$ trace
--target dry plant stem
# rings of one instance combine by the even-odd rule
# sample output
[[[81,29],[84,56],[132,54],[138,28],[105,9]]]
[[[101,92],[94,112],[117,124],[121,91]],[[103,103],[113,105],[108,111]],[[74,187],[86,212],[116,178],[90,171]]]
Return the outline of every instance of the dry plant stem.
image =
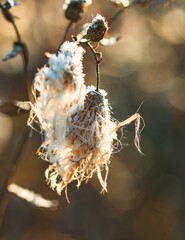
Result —
[[[65,32],[62,40],[59,46],[58,51],[60,50],[60,46],[64,43],[67,37],[67,35],[73,23],[74,22],[70,21],[67,26],[65,30]]]
[[[1,202],[0,209],[0,232],[2,231],[2,227],[3,221],[7,206],[9,196],[7,189],[8,184],[14,173],[17,165],[20,158],[20,156],[24,148],[24,147],[29,135],[29,129],[27,128],[24,132],[24,133],[20,142],[17,146],[16,152],[14,155],[14,157],[9,166],[5,181],[4,182],[3,187],[0,193],[0,204]]]
[[[22,41],[21,42],[21,37],[17,27],[14,20],[13,19],[12,24],[14,29],[17,37],[17,41],[21,43]]]
[[[89,42],[85,42],[88,47],[89,47],[93,54],[96,62],[96,67],[97,81],[97,86],[96,91],[98,92],[99,91],[100,83],[100,67],[99,69],[100,62],[97,58],[96,52],[95,51],[92,46],[91,46]]]

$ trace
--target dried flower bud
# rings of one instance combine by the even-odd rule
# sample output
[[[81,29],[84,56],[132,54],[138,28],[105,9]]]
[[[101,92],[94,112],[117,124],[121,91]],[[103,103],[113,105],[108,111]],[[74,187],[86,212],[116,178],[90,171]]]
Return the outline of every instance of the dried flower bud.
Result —
[[[108,25],[104,18],[99,14],[98,13],[94,19],[93,19],[91,24],[89,24],[87,29],[87,33],[86,37],[91,41],[97,42],[101,40],[101,38],[102,40],[105,34],[108,29]]]
[[[1,6],[3,7],[1,8],[7,9],[7,10],[11,8],[12,7],[18,6],[19,4],[19,2],[12,0],[6,0]]]
[[[91,0],[66,0],[64,5],[63,7],[65,11],[65,17],[69,20],[73,22],[76,22],[81,19],[83,13],[86,9],[86,7],[92,3]]]
[[[23,51],[23,47],[21,43],[17,42],[15,42],[13,48],[13,50],[6,55],[6,56],[1,60],[6,61],[10,59],[15,57]]]
[[[32,104],[32,108],[28,122],[28,125],[33,126],[33,121],[39,121],[40,127],[45,139],[40,148],[39,153],[44,160],[51,161],[57,161],[61,158],[56,154],[61,152],[65,143],[67,126],[69,120],[74,111],[75,111],[83,105],[85,94],[84,75],[82,71],[82,58],[84,50],[75,43],[69,42],[65,42],[61,47],[58,55],[54,54],[46,54],[49,58],[48,65],[42,68],[36,75],[33,85],[33,94],[35,97],[35,103]]]

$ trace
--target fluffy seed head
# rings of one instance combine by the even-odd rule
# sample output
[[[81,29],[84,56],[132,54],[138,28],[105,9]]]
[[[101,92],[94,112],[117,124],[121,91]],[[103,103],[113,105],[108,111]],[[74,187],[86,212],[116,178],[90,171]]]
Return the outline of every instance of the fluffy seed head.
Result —
[[[35,97],[35,103],[31,104],[32,108],[30,112],[30,116],[27,124],[33,127],[33,122],[39,122],[42,134],[44,139],[39,152],[40,156],[45,160],[52,162],[53,161],[58,161],[58,154],[63,148],[65,143],[68,121],[73,113],[83,106],[86,88],[84,84],[84,75],[82,71],[82,65],[83,49],[75,43],[65,42],[61,47],[58,55],[54,54],[46,54],[49,58],[47,66],[43,67],[36,75],[33,85],[33,94]]]
[[[63,189],[73,180],[77,180],[77,187],[80,186],[82,181],[88,181],[93,175],[96,172],[103,190],[107,191],[107,179],[109,159],[114,148],[113,142],[118,138],[114,130],[117,125],[115,121],[111,119],[110,110],[107,99],[105,98],[106,92],[100,89],[100,92],[96,92],[94,87],[87,88],[87,91],[83,107],[77,110],[71,117],[71,121],[67,130],[65,148],[63,152],[61,152],[61,160],[50,165],[46,171],[46,177],[50,186],[60,194]],[[101,172],[104,168],[107,171],[103,180]]]

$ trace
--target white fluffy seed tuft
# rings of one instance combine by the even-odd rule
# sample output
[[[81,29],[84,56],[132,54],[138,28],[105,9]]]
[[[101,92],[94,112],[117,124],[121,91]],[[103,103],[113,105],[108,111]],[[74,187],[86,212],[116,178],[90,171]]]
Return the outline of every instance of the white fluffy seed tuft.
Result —
[[[52,162],[57,162],[60,158],[60,153],[64,148],[68,123],[72,114],[83,106],[84,99],[86,91],[86,88],[84,84],[84,77],[82,63],[83,54],[84,50],[75,43],[69,42],[65,42],[60,48],[58,55],[54,54],[46,54],[49,58],[47,66],[45,66],[37,73],[33,83],[33,94],[35,98],[35,102],[31,106],[30,116],[27,124],[34,128],[34,122],[39,122],[43,139],[43,142],[38,152],[43,159]]]

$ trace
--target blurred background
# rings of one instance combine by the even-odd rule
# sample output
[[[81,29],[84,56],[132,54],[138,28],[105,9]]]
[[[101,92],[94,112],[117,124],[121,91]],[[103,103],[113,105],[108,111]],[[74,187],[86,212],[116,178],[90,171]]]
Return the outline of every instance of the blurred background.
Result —
[[[108,180],[108,194],[100,195],[101,187],[95,175],[87,184],[83,183],[78,191],[74,182],[68,186],[68,194],[71,204],[67,203],[64,192],[60,197],[46,185],[44,172],[48,164],[37,157],[36,152],[40,144],[40,135],[34,131],[23,147],[18,163],[10,182],[31,190],[42,195],[46,199],[58,201],[58,207],[54,209],[38,208],[10,192],[1,228],[0,239],[7,240],[96,240],[185,240],[185,234],[185,140],[185,0],[154,0],[146,9],[139,6],[129,9],[113,22],[106,37],[122,37],[114,46],[101,46],[98,50],[103,53],[103,61],[101,65],[101,87],[108,92],[108,96],[113,112],[113,116],[121,122],[136,112],[142,101],[144,102],[139,112],[144,118],[146,125],[141,137],[141,145],[144,156],[140,155],[134,145],[134,122],[126,127],[122,141],[124,147],[120,152],[112,155]],[[12,8],[11,12],[17,17],[16,22],[23,40],[27,45],[30,57],[29,68],[29,78],[33,79],[37,69],[42,67],[47,61],[44,52],[56,53],[68,22],[64,17],[62,0],[44,0],[36,1],[22,0],[17,8]],[[23,137],[28,114],[7,115],[0,113],[0,192],[3,187],[11,161],[15,158]],[[27,100],[26,90],[21,57],[19,56],[6,62],[0,61],[0,100]],[[77,35],[84,23],[91,22],[93,17],[98,13],[108,19],[118,11],[109,0],[94,1],[84,14],[82,20],[73,26],[68,36],[69,40],[71,34]],[[16,38],[12,26],[0,15],[0,60],[12,49],[12,44]],[[84,70],[87,85],[96,84],[95,62],[92,53],[87,51],[84,58]]]

